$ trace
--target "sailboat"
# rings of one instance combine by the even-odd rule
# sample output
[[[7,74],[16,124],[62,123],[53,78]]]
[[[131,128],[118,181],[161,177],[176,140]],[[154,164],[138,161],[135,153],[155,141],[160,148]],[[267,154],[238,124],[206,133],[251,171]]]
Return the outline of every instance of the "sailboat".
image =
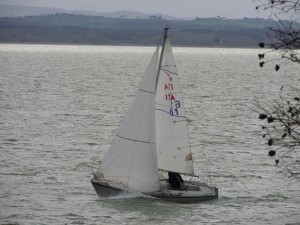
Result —
[[[218,190],[214,185],[194,180],[198,177],[194,173],[193,160],[183,100],[182,92],[168,33],[169,28],[165,27],[163,31],[163,40],[160,52],[160,46],[157,47],[142,79],[132,104],[114,137],[111,145],[100,164],[100,168],[95,172],[91,182],[96,192],[100,198],[111,197],[126,192],[137,192],[153,197],[175,202],[188,203],[214,199],[218,198]],[[182,179],[181,175],[189,178],[187,179]]]

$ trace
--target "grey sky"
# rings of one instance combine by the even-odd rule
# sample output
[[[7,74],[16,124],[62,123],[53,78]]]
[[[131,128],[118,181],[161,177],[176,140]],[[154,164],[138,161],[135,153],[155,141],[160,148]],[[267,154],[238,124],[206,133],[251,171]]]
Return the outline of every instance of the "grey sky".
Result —
[[[128,10],[146,13],[159,13],[177,17],[211,17],[220,16],[228,18],[239,18],[248,17],[252,18],[259,17],[268,17],[269,14],[261,11],[257,12],[255,8],[257,4],[250,0],[0,0],[0,4],[9,4],[29,6],[42,6],[59,8],[71,10],[94,10],[104,12],[111,12],[121,10]]]

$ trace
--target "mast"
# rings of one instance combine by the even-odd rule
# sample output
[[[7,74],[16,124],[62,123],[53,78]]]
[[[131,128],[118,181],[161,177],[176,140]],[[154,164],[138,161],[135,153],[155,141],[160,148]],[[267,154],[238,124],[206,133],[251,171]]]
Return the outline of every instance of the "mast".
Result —
[[[157,87],[158,81],[158,79],[161,67],[163,57],[165,45],[166,40],[168,36],[168,34],[167,33],[170,28],[167,25],[164,29],[164,33],[162,47],[161,53],[158,66],[157,71],[156,81],[155,90],[155,92]]]

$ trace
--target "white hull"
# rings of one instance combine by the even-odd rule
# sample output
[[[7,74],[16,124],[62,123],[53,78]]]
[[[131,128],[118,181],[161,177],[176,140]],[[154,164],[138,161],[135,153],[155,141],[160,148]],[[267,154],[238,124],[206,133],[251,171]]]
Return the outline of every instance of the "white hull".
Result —
[[[184,190],[175,190],[171,188],[166,179],[161,182],[163,189],[159,191],[150,193],[143,193],[143,194],[161,199],[167,201],[182,203],[190,203],[211,200],[218,198],[218,189],[214,187],[211,187],[204,183],[196,182],[191,183],[185,181],[185,187],[181,188]],[[110,197],[117,196],[123,193],[129,193],[129,191],[120,187],[116,184],[108,184],[107,182],[94,179],[92,179],[91,182],[96,192],[100,198],[106,198]]]

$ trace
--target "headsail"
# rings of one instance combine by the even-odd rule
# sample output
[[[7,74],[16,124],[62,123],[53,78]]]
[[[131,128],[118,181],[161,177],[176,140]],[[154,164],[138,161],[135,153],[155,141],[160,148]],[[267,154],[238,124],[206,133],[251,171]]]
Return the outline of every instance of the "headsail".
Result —
[[[159,48],[157,48],[154,54],[143,78],[140,84],[138,92],[135,97],[134,101],[126,115],[109,149],[102,162],[101,167],[104,176],[106,180],[116,181],[121,183],[131,191],[148,192],[156,191],[160,189],[159,175],[158,173],[156,149],[155,124],[155,111],[154,107],[155,103],[155,91],[157,72],[157,67]]]
[[[158,165],[159,169],[192,175],[194,174],[192,154],[191,151],[184,105],[182,91],[180,85],[176,66],[169,39],[166,35],[165,40],[165,44],[163,56],[158,79],[156,94],[156,111],[155,115],[156,119],[156,134]]]

